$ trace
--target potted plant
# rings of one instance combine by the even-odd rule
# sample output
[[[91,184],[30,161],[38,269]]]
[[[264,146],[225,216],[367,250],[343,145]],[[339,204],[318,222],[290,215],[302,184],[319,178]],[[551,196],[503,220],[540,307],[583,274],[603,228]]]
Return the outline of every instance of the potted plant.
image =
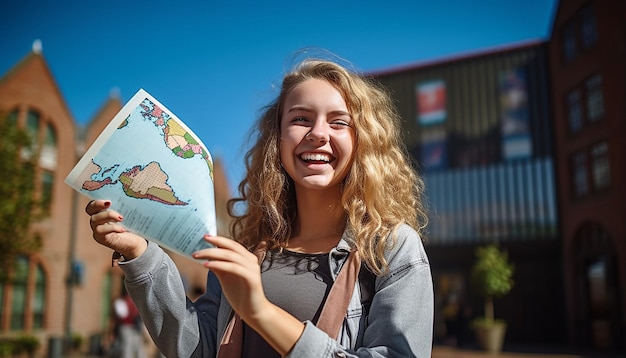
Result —
[[[494,298],[499,298],[509,293],[513,286],[514,282],[512,278],[514,270],[514,266],[509,262],[508,255],[500,250],[494,243],[486,246],[477,248],[476,253],[476,260],[471,271],[471,281],[474,287],[484,300],[484,317],[480,317],[473,321],[472,327],[474,328],[479,345],[484,349],[490,352],[495,353],[501,351],[506,331],[506,323],[500,319],[495,319],[494,314]]]

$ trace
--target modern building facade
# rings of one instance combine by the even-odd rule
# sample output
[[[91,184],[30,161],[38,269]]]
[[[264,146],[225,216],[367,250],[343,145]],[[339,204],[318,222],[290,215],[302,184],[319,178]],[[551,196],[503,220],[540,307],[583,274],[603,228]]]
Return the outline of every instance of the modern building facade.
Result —
[[[626,191],[623,184],[626,180],[626,68],[626,2],[619,0],[561,0],[556,13],[549,47],[553,104],[559,205],[567,302],[569,338],[578,345],[600,349],[624,349],[626,340]]]
[[[441,337],[447,334],[443,325],[445,308],[451,297],[467,303],[466,321],[483,314],[481,299],[474,294],[469,278],[475,248],[488,243],[498,243],[508,254],[515,266],[515,285],[510,294],[496,300],[496,317],[508,321],[507,342],[562,342],[564,329],[563,293],[555,171],[547,43],[538,41],[372,74],[392,91],[403,119],[406,143],[424,177],[431,211],[430,229],[426,239],[434,276],[438,308],[437,335]]]
[[[122,107],[119,97],[114,94],[105,102],[85,128],[81,128],[74,120],[38,44],[34,45],[33,50],[0,79],[0,110],[15,119],[18,124],[29,131],[41,147],[41,154],[37,176],[37,195],[44,199],[46,216],[33,224],[32,231],[42,239],[43,249],[31,255],[20,257],[14,280],[0,286],[0,336],[19,335],[25,333],[37,336],[42,344],[41,352],[45,352],[49,342],[79,336],[83,338],[82,352],[95,352],[107,343],[102,340],[110,329],[112,300],[120,296],[123,277],[121,270],[111,265],[111,251],[94,242],[84,210],[88,199],[76,193],[63,181],[83,153]],[[206,269],[191,260],[173,253],[172,257],[179,268],[190,298],[196,297],[205,290]],[[219,159],[214,158],[214,175],[219,234],[227,235],[229,220],[226,210],[226,202],[230,196],[230,190]]]

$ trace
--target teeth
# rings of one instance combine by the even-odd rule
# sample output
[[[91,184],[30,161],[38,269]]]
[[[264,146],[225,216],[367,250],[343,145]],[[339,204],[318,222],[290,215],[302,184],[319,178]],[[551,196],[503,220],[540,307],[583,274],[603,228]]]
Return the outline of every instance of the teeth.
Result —
[[[330,162],[330,157],[327,155],[319,153],[309,153],[307,154],[303,154],[302,153],[301,158],[306,161],[319,161]]]

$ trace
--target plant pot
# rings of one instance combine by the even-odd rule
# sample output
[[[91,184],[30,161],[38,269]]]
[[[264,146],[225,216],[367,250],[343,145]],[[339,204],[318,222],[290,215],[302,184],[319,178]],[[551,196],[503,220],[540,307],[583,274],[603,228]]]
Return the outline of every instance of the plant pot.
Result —
[[[502,349],[506,331],[506,324],[504,323],[495,322],[489,325],[481,325],[475,326],[475,332],[478,343],[481,348],[491,353],[499,353]]]

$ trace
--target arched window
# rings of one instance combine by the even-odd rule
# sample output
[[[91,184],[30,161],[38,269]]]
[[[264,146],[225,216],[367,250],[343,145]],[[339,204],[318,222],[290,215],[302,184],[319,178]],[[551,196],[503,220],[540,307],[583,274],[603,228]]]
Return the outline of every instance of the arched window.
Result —
[[[619,319],[622,309],[619,305],[619,282],[617,278],[618,259],[612,239],[609,233],[601,224],[590,222],[583,225],[578,231],[575,238],[574,253],[576,260],[576,281],[580,305],[575,309],[579,316],[575,319],[580,323],[577,328],[578,332],[578,339],[583,345],[597,349],[611,349],[619,346]]]

